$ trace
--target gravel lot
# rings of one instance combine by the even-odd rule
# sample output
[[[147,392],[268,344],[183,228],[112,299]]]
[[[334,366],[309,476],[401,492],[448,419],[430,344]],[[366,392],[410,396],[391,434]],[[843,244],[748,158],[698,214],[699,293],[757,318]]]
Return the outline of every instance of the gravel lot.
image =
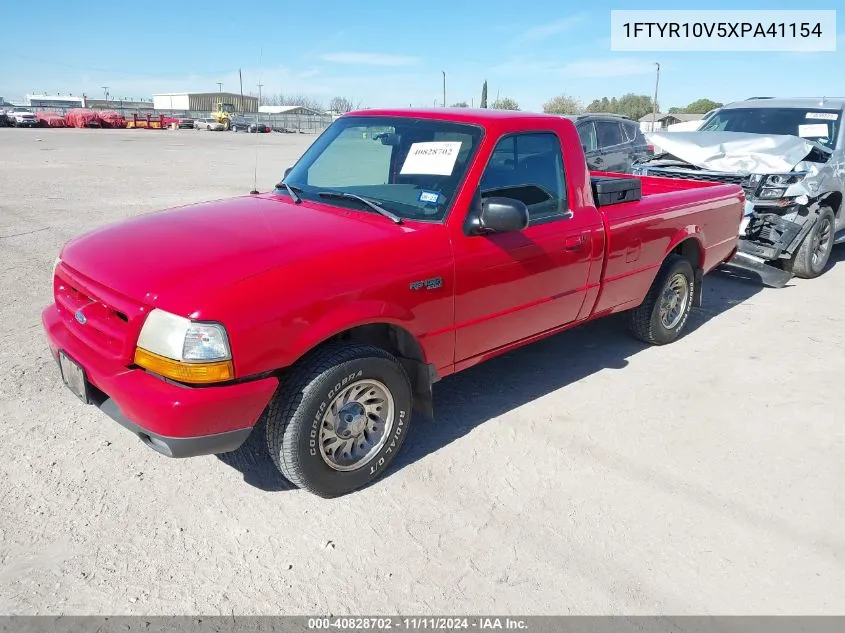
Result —
[[[845,438],[843,431],[845,348],[845,247],[835,251],[836,265],[821,278],[774,291],[721,272],[706,278],[704,307],[693,314],[688,335],[667,348],[643,348],[613,318],[570,331],[440,382],[435,389],[436,420],[417,419],[397,464],[374,486],[331,502],[287,487],[264,457],[246,450],[228,456],[173,460],[158,455],[92,407],[84,407],[63,387],[42,335],[39,310],[50,301],[50,267],[62,243],[83,230],[163,207],[245,193],[252,188],[256,157],[258,189],[267,190],[314,137],[149,130],[100,131],[0,129],[0,581],[0,612],[23,614],[129,614],[400,613],[407,614],[704,613],[733,614],[842,613],[845,609]]]

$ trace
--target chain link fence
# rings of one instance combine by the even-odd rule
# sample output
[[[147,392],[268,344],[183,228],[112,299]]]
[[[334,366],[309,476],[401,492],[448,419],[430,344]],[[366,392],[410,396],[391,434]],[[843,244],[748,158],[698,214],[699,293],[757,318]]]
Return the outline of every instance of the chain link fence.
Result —
[[[320,134],[331,124],[333,117],[328,114],[302,114],[288,113],[278,114],[256,113],[236,114],[238,120],[245,120],[248,124],[257,123],[268,125],[273,131],[287,133]],[[107,107],[89,108],[93,111],[113,111],[121,114],[127,119],[131,119],[135,114],[140,118],[144,118],[148,115],[157,120],[159,116],[170,117],[185,117],[193,119],[208,118],[212,116],[212,111],[157,110],[153,108],[123,107],[120,101],[115,101],[113,106]],[[71,110],[76,108],[66,107],[35,106],[28,109],[33,112],[50,112],[64,116]]]

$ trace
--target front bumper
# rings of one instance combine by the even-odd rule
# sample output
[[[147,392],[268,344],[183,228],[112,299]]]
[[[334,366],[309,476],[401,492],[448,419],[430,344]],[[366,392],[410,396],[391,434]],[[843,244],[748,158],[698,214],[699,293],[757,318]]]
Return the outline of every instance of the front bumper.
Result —
[[[58,360],[59,349],[84,369],[89,389],[89,402],[136,435],[149,447],[169,457],[186,457],[227,452],[237,449],[246,439],[275,392],[278,382],[274,377],[220,386],[189,387],[168,381],[137,368],[128,368],[111,362],[96,353],[74,336],[62,319],[53,304],[42,311],[42,321],[52,355]]]

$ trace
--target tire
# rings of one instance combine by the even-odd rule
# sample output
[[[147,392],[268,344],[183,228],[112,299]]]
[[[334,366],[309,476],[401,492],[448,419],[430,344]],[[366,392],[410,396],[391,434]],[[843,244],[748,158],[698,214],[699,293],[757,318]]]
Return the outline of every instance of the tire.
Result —
[[[642,304],[629,312],[629,326],[634,335],[642,341],[652,345],[663,345],[675,341],[680,335],[691,311],[695,288],[695,277],[691,263],[685,258],[672,253],[664,261]],[[674,288],[675,300],[681,304],[677,311],[671,309],[664,317],[662,313],[667,306],[668,294]]]
[[[814,226],[805,237],[800,246],[790,259],[783,261],[783,269],[800,278],[808,279],[818,277],[823,273],[828,262],[833,248],[835,225],[835,217],[833,211],[830,207],[820,207]]]
[[[293,485],[325,498],[341,496],[360,488],[381,476],[399,452],[410,427],[412,407],[412,394],[408,376],[396,358],[382,349],[369,345],[342,343],[319,348],[298,362],[283,380],[265,412],[268,449],[277,468]],[[379,424],[363,413],[361,402],[367,403],[371,414],[385,415]],[[339,408],[337,416],[330,413],[338,404],[346,409],[348,426],[344,427]],[[355,433],[360,439],[369,436],[371,447],[356,448]],[[357,451],[358,461],[341,450],[331,451],[332,445]],[[361,423],[370,428],[370,433],[362,433]]]

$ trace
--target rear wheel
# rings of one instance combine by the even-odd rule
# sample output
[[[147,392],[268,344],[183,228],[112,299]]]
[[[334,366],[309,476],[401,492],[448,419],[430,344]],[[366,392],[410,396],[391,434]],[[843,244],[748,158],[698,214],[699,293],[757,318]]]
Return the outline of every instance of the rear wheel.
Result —
[[[412,394],[408,377],[397,358],[380,348],[359,344],[331,344],[317,350],[299,362],[281,382],[279,389],[264,414],[267,422],[267,445],[275,464],[284,477],[297,486],[323,497],[336,497],[358,489],[380,476],[393,460],[400,449],[409,429],[412,404]]]
[[[663,263],[643,303],[629,312],[629,325],[634,335],[641,340],[652,345],[663,345],[674,341],[679,337],[687,320],[692,306],[695,287],[695,278],[692,266],[686,258],[672,253]]]
[[[833,248],[835,219],[832,209],[828,207],[821,207],[813,227],[805,237],[799,248],[790,260],[783,260],[783,269],[800,278],[815,278],[822,274],[829,260]]]

